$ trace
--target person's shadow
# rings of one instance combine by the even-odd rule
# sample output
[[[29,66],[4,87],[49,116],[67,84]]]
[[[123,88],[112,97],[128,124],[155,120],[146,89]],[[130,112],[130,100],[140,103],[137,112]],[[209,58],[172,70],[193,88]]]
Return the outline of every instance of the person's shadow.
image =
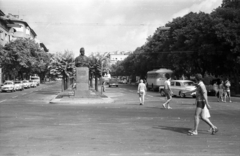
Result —
[[[188,134],[190,132],[187,132],[191,129],[190,128],[180,127],[176,127],[162,126],[156,126],[152,128],[166,130],[180,133],[184,134]]]

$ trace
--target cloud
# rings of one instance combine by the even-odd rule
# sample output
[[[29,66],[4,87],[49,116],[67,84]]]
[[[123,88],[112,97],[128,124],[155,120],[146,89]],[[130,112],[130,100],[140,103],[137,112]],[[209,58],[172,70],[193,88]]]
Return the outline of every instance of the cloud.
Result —
[[[220,5],[219,0],[147,0],[30,0],[20,0],[16,1],[10,0],[0,0],[2,9],[4,11],[14,14],[20,13],[20,17],[27,21],[30,26],[38,34],[38,39],[46,45],[50,52],[63,51],[67,49],[74,52],[75,55],[79,55],[79,47],[85,47],[87,55],[93,52],[128,51],[134,50],[145,43],[148,36],[153,35],[154,31],[160,26],[162,26],[174,17],[182,16],[191,11],[210,11],[215,7]]]
[[[189,13],[190,12],[198,12],[200,11],[208,13],[212,12],[213,10],[214,9],[221,5],[222,1],[220,0],[196,0],[194,1],[199,2],[201,3],[194,4],[191,6],[187,8],[185,8],[172,15],[172,18],[181,17]]]

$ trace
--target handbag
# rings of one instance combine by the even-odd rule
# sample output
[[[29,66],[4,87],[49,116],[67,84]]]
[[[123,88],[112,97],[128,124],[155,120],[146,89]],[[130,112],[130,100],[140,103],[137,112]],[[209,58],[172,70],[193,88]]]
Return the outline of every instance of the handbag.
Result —
[[[204,109],[202,109],[202,113],[201,114],[202,118],[210,118],[211,117],[210,114],[209,110],[205,104]]]

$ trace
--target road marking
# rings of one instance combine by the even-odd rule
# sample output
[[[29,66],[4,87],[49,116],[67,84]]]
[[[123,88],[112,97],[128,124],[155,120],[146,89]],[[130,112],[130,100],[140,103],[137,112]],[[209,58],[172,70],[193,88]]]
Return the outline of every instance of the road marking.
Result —
[[[7,100],[3,100],[1,101],[0,102],[1,103],[5,101]]]
[[[24,95],[28,93],[26,93],[21,94]]]
[[[17,96],[13,96],[15,97],[11,97],[14,98],[19,97]]]
[[[154,97],[155,96],[149,95],[146,96],[150,97]]]

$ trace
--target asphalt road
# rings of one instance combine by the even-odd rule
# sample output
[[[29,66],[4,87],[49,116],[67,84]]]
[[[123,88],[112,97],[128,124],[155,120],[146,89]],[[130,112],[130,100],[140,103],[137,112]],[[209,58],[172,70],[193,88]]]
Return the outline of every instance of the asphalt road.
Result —
[[[146,102],[144,106],[140,106],[136,92],[136,86],[122,85],[117,88],[107,88],[105,94],[116,101],[111,104],[71,105],[57,105],[49,104],[49,101],[60,92],[60,81],[43,84],[39,87],[19,92],[9,93],[0,93],[0,156],[69,156],[82,155],[86,156],[99,155],[127,156],[131,155],[136,156],[145,155],[143,156],[174,155],[191,156],[214,155],[239,156],[240,150],[240,124],[239,120],[240,116],[240,98],[232,98],[233,103],[220,103],[213,97],[208,98],[212,107],[211,112],[211,120],[220,130],[215,136],[206,131],[208,127],[204,122],[200,123],[198,136],[188,136],[187,131],[193,127],[193,116],[195,107],[193,98],[174,98],[171,104],[172,110],[167,110],[160,108],[165,99],[155,92],[149,91],[146,97]]]

